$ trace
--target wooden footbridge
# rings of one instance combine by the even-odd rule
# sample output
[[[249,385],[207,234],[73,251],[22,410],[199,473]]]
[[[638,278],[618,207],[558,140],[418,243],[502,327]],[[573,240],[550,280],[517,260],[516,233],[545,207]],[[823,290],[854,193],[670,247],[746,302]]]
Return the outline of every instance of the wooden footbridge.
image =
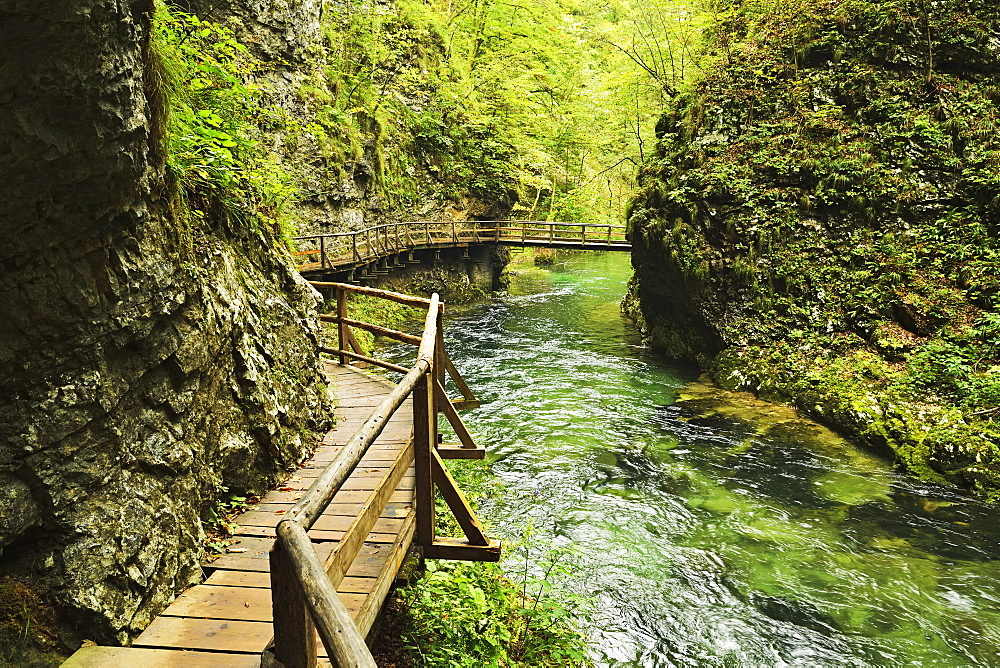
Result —
[[[497,561],[501,544],[488,538],[450,474],[444,460],[483,457],[457,412],[479,404],[446,354],[441,323],[442,306],[436,294],[430,300],[340,283],[315,283],[336,298],[337,312],[322,317],[337,325],[339,348],[320,350],[334,357],[323,364],[337,398],[336,427],[325,436],[312,458],[278,488],[268,492],[257,506],[237,518],[236,542],[220,557],[202,564],[208,579],[181,594],[129,647],[86,647],[76,652],[63,666],[135,667],[200,666],[215,668],[251,666],[376,666],[365,641],[412,543],[428,558]],[[349,318],[347,296],[351,291],[427,309],[421,337]],[[362,349],[353,333],[355,327],[417,346],[416,362],[409,368],[374,358]],[[439,494],[461,527],[463,537],[451,538],[436,535],[435,496]],[[405,374],[395,386],[353,367],[351,361],[388,368]],[[457,444],[438,443],[438,413],[443,413],[459,439]],[[463,397],[455,402],[445,393],[447,375]]]
[[[329,274],[351,274],[351,278],[363,278],[387,273],[393,268],[420,261],[415,252],[431,249],[437,251],[446,248],[467,248],[480,245],[530,246],[607,251],[631,251],[631,245],[625,237],[625,226],[606,224],[578,224],[536,221],[461,221],[439,222],[420,221],[386,224],[355,231],[294,237],[295,256],[304,262],[297,267],[303,275],[314,277]]]

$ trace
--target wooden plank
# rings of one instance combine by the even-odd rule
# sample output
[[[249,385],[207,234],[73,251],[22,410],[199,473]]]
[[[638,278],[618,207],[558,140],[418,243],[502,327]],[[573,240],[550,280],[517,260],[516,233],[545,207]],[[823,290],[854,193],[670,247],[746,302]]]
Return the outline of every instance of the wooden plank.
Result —
[[[202,584],[188,590],[180,596],[161,614],[166,616],[240,620],[245,621],[273,621],[271,591],[267,589],[248,587],[224,586],[213,586]],[[359,610],[366,596],[362,593],[339,592],[341,600],[348,609],[354,611]]]
[[[265,622],[198,619],[160,616],[154,619],[148,628],[134,641],[133,646],[140,647],[186,648],[227,652],[243,652],[259,655],[270,641],[273,633],[272,624]]]
[[[367,477],[352,478],[345,481],[341,489],[344,491],[352,491],[356,490],[369,491],[375,490],[378,484],[378,479]],[[403,490],[412,489],[414,485],[414,475],[409,475],[402,478],[394,489]]]
[[[338,345],[340,350],[346,350],[348,347],[348,336],[349,332],[348,327],[344,321],[347,314],[347,292],[339,288],[336,293],[338,320]],[[347,364],[348,360],[347,356],[342,353],[339,356],[339,362],[343,365]]]
[[[263,498],[268,502],[289,502],[294,503],[298,500],[294,497],[301,497],[305,491],[300,489],[293,489],[289,491],[280,491],[270,492]],[[334,503],[343,503],[364,502],[368,496],[367,492],[360,490],[347,490],[336,493]],[[391,501],[396,502],[403,502],[410,501],[413,497],[413,493],[407,490],[398,491],[392,496]]]
[[[355,523],[356,517],[336,516],[324,516],[320,517],[314,525],[314,530],[327,531],[347,531]],[[378,533],[398,533],[402,526],[404,519],[391,519],[377,517],[373,523],[371,531]],[[368,533],[359,536],[363,539]]]
[[[227,553],[240,554],[248,556],[266,555],[273,547],[275,543],[273,539],[258,537],[240,537],[235,539],[227,548]]]
[[[416,515],[416,542],[421,545],[428,545],[433,541],[435,533],[434,508],[434,489],[432,479],[432,444],[436,444],[436,412],[433,392],[430,387],[433,380],[430,375],[424,375],[413,390],[413,423],[415,486],[414,499]]]
[[[377,481],[378,480],[368,477],[354,479],[350,478],[346,479],[341,487],[335,494],[335,498],[343,499],[345,497],[340,497],[341,494],[347,495],[351,492],[359,492],[372,491]],[[287,483],[284,489],[289,490],[306,492],[315,480],[306,479]],[[411,478],[400,482],[400,490],[412,489],[414,480]]]
[[[442,444],[437,447],[437,450],[442,459],[449,460],[454,459],[477,460],[485,459],[486,451],[484,447],[468,448],[461,444]]]
[[[342,540],[345,531],[328,531],[311,529],[308,533],[309,537],[314,541],[327,542],[334,542]],[[241,530],[241,535],[272,537],[276,535],[276,526],[272,527],[243,527]],[[382,544],[390,544],[394,542],[396,535],[395,533],[383,533],[371,532],[365,539],[365,543]]]
[[[91,646],[80,649],[61,665],[67,668],[135,668],[139,666],[146,668],[260,668],[260,656],[256,654],[243,654],[185,650],[132,647],[111,647]]]
[[[499,561],[502,547],[500,541],[490,540],[487,546],[473,545],[464,539],[450,538],[437,538],[433,544],[424,547],[424,554],[426,558],[472,561],[495,562]]]
[[[271,587],[270,572],[256,572],[220,570],[214,573],[205,581],[204,585],[219,587],[252,587],[267,590]],[[376,584],[373,577],[345,577],[338,588],[339,593],[366,594],[374,590]],[[400,539],[396,535],[393,545]]]
[[[363,635],[367,635],[373,626],[384,603],[385,599],[395,580],[396,575],[407,554],[412,543],[415,530],[415,515],[410,515],[391,549],[387,560],[374,584],[373,588],[355,618],[358,627]],[[345,578],[345,582],[351,578]]]
[[[359,577],[377,577],[380,569],[386,558],[386,547],[383,543],[370,545],[366,544],[360,551],[347,575]],[[267,557],[244,557],[240,555],[226,555],[213,562],[203,563],[203,568],[210,571],[223,570],[269,572],[269,563]],[[335,543],[326,542],[314,544],[321,561],[325,558]]]
[[[391,530],[398,532],[402,527],[402,520],[382,519],[380,516],[391,495],[403,479],[409,469],[413,456],[412,448],[407,448],[400,452],[391,469],[385,473],[362,510],[346,527],[344,535],[324,563],[324,567],[334,586],[339,585],[369,531],[387,533]],[[340,517],[322,517],[312,528],[324,530],[324,526],[316,526],[322,521],[348,519]]]
[[[356,557],[347,573],[347,577],[362,577],[377,578],[381,573],[386,563],[392,556],[392,552],[391,548],[384,546],[375,547],[365,544]]]
[[[189,589],[177,597],[161,614],[165,616],[239,620],[248,621],[272,621],[271,600],[271,592],[267,589],[231,587],[219,587],[202,584]]]
[[[377,406],[384,397],[384,393],[380,394],[373,394],[361,395],[360,393],[344,398],[338,398],[337,405],[338,410],[353,408],[373,408]]]
[[[262,505],[257,509],[248,511],[236,518],[246,526],[254,525],[259,526],[276,526],[272,519],[281,517],[292,507],[292,503],[283,503],[271,502]],[[352,517],[356,515],[364,505],[364,501],[351,503],[330,503],[323,515]],[[394,501],[386,507],[382,517],[401,517],[405,514],[406,502]]]
[[[202,562],[203,568],[211,570],[218,569],[224,569],[240,571],[267,571],[269,567],[269,551],[264,553],[246,553],[224,554],[213,560]],[[320,560],[325,559],[332,549],[333,543],[324,542],[314,545]]]

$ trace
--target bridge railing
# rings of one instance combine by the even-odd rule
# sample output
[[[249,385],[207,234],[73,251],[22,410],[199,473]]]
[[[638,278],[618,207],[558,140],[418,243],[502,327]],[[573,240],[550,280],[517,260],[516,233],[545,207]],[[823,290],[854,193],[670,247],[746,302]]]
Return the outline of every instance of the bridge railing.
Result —
[[[489,539],[443,462],[448,458],[480,458],[485,451],[477,447],[457,412],[457,408],[477,406],[478,402],[446,354],[441,319],[443,307],[436,293],[429,300],[391,292],[338,283],[313,283],[318,288],[335,292],[337,312],[322,318],[338,325],[338,349],[320,349],[339,357],[341,364],[354,359],[406,374],[293,507],[285,515],[276,530],[277,540],[270,554],[274,633],[273,658],[288,668],[316,666],[316,630],[334,666],[376,666],[364,640],[336,591],[407,470],[413,465],[415,485],[415,542],[423,547],[426,557],[486,561],[499,560],[500,542]],[[396,412],[408,399],[412,401],[413,437],[408,446],[402,449],[331,553],[321,562],[307,533]],[[424,326],[420,337],[349,318],[346,294],[353,292],[427,309]],[[351,332],[357,327],[419,347],[414,365],[407,368],[367,355]],[[437,537],[435,527],[435,494],[439,492],[465,533],[465,539]],[[438,412],[445,414],[461,442],[453,445],[438,444]],[[447,372],[465,397],[462,402],[453,402],[444,391]]]
[[[572,245],[576,247],[609,248],[627,248],[629,243],[625,236],[625,225],[574,223],[523,220],[525,221],[418,221],[384,224],[356,231],[302,236],[293,238],[296,249],[293,254],[300,262],[299,269],[303,271],[330,269],[367,263],[395,254],[416,249],[450,247],[489,242],[528,245]]]

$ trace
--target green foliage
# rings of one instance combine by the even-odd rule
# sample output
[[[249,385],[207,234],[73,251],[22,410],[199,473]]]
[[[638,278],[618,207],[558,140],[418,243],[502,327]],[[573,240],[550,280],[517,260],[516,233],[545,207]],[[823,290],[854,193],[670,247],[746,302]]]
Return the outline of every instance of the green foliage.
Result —
[[[401,0],[394,5],[365,0],[335,6],[325,13],[328,47],[323,85],[304,87],[299,93],[310,101],[331,159],[363,159],[373,164],[376,186],[393,208],[415,205],[420,189],[417,167],[439,180],[444,198],[458,201],[470,195],[496,214],[518,201],[514,216],[604,221],[617,216],[623,198],[633,183],[634,169],[648,154],[650,118],[691,71],[700,23],[690,1],[664,0],[640,7],[617,1],[599,8],[570,0],[551,0],[514,6],[489,0],[454,3]],[[671,34],[655,40],[655,49],[640,52],[636,44],[649,42],[653,31],[667,29]]]
[[[955,405],[975,413],[1000,418],[1000,356],[997,349],[999,338],[996,330],[999,314],[993,313],[983,317],[977,328],[967,330],[958,335],[948,336],[931,340],[917,348],[907,358],[907,373],[903,384],[916,391],[939,396]]]
[[[219,206],[236,222],[255,233],[273,233],[287,227],[287,206],[295,195],[290,176],[268,157],[262,143],[264,124],[269,121],[267,111],[261,109],[263,91],[253,82],[263,67],[227,28],[158,3],[153,23],[153,47],[163,65],[169,108],[167,127],[167,169],[178,185],[187,212],[197,221],[205,220],[208,212]]]
[[[426,574],[404,594],[404,601],[410,613],[410,628],[404,630],[403,639],[419,658],[418,665],[431,666],[580,666],[588,663],[584,639],[568,620],[579,615],[582,602],[554,585],[564,568],[560,553],[551,551],[542,565],[543,572],[533,575],[527,566],[514,582],[498,565],[460,562],[428,561]]]
[[[202,517],[202,523],[208,537],[207,547],[210,551],[222,552],[229,543],[225,539],[233,535],[238,525],[232,521],[236,516],[246,511],[252,501],[245,496],[231,492],[226,487],[221,487]]]

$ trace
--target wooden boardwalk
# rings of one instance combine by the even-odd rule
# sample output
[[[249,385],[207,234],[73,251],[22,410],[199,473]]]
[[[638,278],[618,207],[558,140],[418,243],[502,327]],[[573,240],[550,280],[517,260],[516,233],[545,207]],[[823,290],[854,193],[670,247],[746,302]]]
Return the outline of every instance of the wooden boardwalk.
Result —
[[[207,580],[181,594],[129,647],[90,647],[79,650],[64,666],[140,667],[199,666],[222,668],[261,665],[261,654],[273,637],[271,592],[268,554],[274,545],[276,525],[392,389],[392,385],[354,368],[327,361],[323,363],[337,398],[336,423],[308,462],[278,488],[267,493],[258,506],[236,517],[238,541],[226,553],[203,564]],[[337,590],[363,636],[370,630],[413,539],[415,522],[413,507],[414,481],[412,463]],[[408,402],[393,415],[385,429],[335,495],[331,504],[308,532],[321,559],[328,555],[368,501],[398,455],[410,443],[413,425],[412,408]],[[320,665],[329,665],[323,643],[319,644]]]
[[[304,275],[318,278],[326,274],[337,274],[363,268],[360,278],[386,274],[393,268],[420,261],[413,252],[430,249],[459,248],[485,244],[546,247],[568,249],[631,252],[631,245],[626,236],[626,228],[620,225],[553,222],[549,221],[419,221],[385,224],[355,231],[302,236],[293,238],[296,250],[293,254],[302,262],[296,268]],[[366,273],[370,264],[373,274]]]

